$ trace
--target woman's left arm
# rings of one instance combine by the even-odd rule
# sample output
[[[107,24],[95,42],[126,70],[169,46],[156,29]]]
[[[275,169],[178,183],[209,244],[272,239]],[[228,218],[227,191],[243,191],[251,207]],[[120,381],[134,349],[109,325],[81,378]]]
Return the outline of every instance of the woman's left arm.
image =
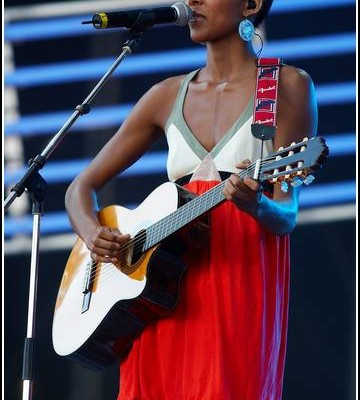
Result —
[[[273,143],[275,149],[288,146],[293,142],[298,143],[306,137],[312,137],[316,135],[317,127],[317,107],[313,82],[307,73],[294,67],[284,66],[281,71],[279,83],[278,109],[277,116],[277,127]],[[290,185],[287,193],[281,192],[280,185],[275,184],[272,199],[260,194],[258,182],[249,178],[242,180],[234,173],[229,179],[225,186],[224,193],[226,198],[234,202],[238,207],[251,215],[262,225],[276,235],[286,235],[294,229],[297,219],[299,189]],[[246,168],[251,161],[246,160],[236,166],[240,168]]]

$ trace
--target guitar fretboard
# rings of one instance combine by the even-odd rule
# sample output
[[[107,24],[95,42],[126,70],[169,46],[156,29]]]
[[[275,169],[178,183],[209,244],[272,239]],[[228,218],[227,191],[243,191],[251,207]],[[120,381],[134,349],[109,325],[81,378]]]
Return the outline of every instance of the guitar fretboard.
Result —
[[[295,174],[299,171],[304,171],[314,166],[319,166],[328,153],[328,148],[321,137],[314,137],[309,140],[306,138],[301,142],[296,144],[292,144],[286,148],[281,148],[276,152],[267,157],[252,164],[247,168],[239,173],[240,178],[245,178],[246,176],[255,177],[261,182],[281,177],[287,180],[291,180],[290,175]],[[146,239],[142,249],[144,251],[148,250],[214,207],[224,200],[223,190],[225,185],[224,181],[203,194],[195,198],[160,220],[146,229]],[[307,183],[305,179],[303,183]]]

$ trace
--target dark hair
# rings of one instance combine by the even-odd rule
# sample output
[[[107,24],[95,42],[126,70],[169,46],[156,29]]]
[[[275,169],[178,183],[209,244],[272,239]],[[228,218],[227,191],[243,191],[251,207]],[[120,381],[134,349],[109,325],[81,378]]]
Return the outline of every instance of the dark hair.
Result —
[[[261,8],[257,14],[254,21],[254,26],[257,27],[261,24],[266,17],[269,12],[273,2],[273,0],[263,0],[263,3]]]

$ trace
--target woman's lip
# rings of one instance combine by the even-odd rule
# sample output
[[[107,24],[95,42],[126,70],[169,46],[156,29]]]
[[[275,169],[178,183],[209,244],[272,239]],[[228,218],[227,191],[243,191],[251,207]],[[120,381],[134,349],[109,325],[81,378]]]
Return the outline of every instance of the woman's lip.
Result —
[[[193,16],[197,16],[205,18],[205,16],[198,12],[194,11],[193,12]]]
[[[200,19],[205,19],[205,16],[195,11],[193,11],[192,16],[190,20],[191,21],[196,21]]]

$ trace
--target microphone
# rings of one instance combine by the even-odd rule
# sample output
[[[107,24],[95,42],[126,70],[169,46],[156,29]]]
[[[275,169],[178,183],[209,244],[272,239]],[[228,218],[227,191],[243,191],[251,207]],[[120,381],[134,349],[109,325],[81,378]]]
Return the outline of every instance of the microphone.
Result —
[[[139,16],[147,16],[154,24],[169,23],[174,23],[179,26],[183,26],[187,25],[192,16],[192,10],[188,6],[181,2],[177,2],[170,7],[163,7],[146,10],[147,9],[113,12],[108,13],[104,12],[97,13],[93,15],[92,21],[85,21],[81,24],[90,24],[92,23],[95,28],[100,29],[122,27],[131,28],[136,21],[138,20]]]

